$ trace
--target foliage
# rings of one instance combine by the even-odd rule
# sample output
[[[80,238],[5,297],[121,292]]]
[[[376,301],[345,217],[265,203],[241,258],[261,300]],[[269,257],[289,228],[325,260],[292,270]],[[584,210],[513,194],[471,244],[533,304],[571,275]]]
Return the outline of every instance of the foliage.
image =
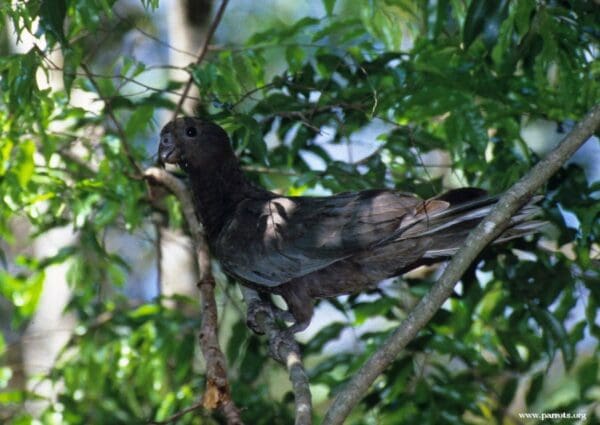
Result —
[[[518,1],[482,2],[377,0],[346,3],[324,0],[324,17],[305,17],[286,25],[274,24],[251,35],[243,46],[220,47],[203,65],[188,68],[204,99],[199,112],[225,126],[245,166],[269,172],[251,172],[262,185],[292,194],[337,192],[375,187],[398,187],[428,197],[448,186],[475,185],[497,193],[507,188],[538,159],[520,135],[526,119],[577,120],[600,99],[597,25],[600,15],[593,2]],[[113,13],[113,1],[41,0],[0,5],[0,19],[11,21],[19,38],[29,34],[47,41],[21,53],[0,56],[0,238],[16,244],[11,223],[20,218],[30,222],[32,238],[64,225],[76,230],[77,241],[47,258],[2,256],[5,268],[0,271],[0,295],[10,307],[12,331],[21,332],[35,313],[47,267],[61,263],[70,265],[67,277],[73,291],[68,310],[77,315],[77,328],[48,377],[59,393],[40,418],[42,423],[134,423],[163,419],[195,402],[203,390],[202,366],[196,342],[197,302],[180,297],[173,306],[161,297],[134,307],[122,290],[133,266],[105,246],[107,228],[134,233],[150,228],[156,207],[139,172],[152,163],[157,129],[152,118],[157,111],[175,107],[167,93],[181,84],[169,81],[144,94],[132,96],[130,84],[148,71],[145,62],[97,50],[136,28]],[[600,240],[598,185],[590,186],[581,169],[573,164],[549,181],[544,202],[558,246],[572,242],[572,254],[540,248],[536,239],[488,249],[452,299],[369,392],[348,422],[354,424],[513,423],[518,412],[587,412],[590,424],[598,401],[600,275],[596,251]],[[329,303],[348,319],[325,326],[303,346],[316,392],[316,414],[319,418],[329,400],[389,332],[389,325],[357,334],[358,353],[333,347],[338,337],[376,315],[395,325],[406,315],[406,302],[426,292],[434,276],[387,285],[367,296],[342,297]],[[283,424],[292,422],[290,390],[274,390],[284,379],[267,355],[264,340],[250,334],[238,309],[239,300],[230,283],[219,286],[221,301],[229,315],[221,334],[226,342],[233,394],[248,424]],[[11,364],[0,367],[0,420],[23,425],[34,420],[21,407],[36,394],[10,385]],[[369,127],[374,120],[381,123],[375,149],[356,162],[330,154],[335,147],[357,148],[354,133]],[[452,162],[447,174],[423,165],[423,156],[435,150],[447,152]],[[74,106],[70,100],[76,90],[102,100],[99,110]],[[575,231],[566,226],[558,207],[576,214],[581,226]],[[216,423],[221,419],[205,414],[181,418],[181,423]],[[40,83],[59,70],[63,88]],[[180,222],[177,206],[167,207],[174,227]],[[57,67],[50,54],[59,49],[65,64]],[[108,26],[114,32],[100,41],[95,34]],[[565,367],[563,376],[552,372],[557,361]],[[0,356],[6,356],[6,340],[0,336]],[[151,14],[157,3],[149,0],[145,14]]]

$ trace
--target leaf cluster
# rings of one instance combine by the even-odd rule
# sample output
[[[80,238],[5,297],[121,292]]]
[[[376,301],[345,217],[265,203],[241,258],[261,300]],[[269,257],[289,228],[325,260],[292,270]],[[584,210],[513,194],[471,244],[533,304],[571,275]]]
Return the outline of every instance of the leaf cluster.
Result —
[[[251,176],[266,187],[290,194],[323,194],[376,187],[395,187],[427,197],[449,187],[476,185],[498,194],[523,175],[538,158],[522,137],[527,122],[537,119],[565,122],[578,119],[600,99],[597,58],[599,13],[593,2],[521,1],[480,2],[383,0],[348,2],[325,1],[323,18],[308,17],[262,29],[239,46],[217,47],[203,64],[187,68],[201,95],[198,113],[223,125]],[[13,259],[7,245],[0,246],[4,268],[0,270],[0,309],[9,311],[11,321],[0,336],[0,361],[7,359],[9,333],[22,332],[36,311],[48,266],[65,263],[72,296],[67,309],[78,319],[75,332],[47,377],[58,392],[40,419],[43,423],[133,423],[164,419],[195,402],[204,387],[203,368],[195,338],[197,303],[185,298],[136,302],[126,295],[134,271],[130,260],[110,247],[110,231],[146,236],[156,223],[181,228],[181,214],[171,198],[157,205],[139,171],[153,162],[156,145],[155,113],[175,106],[168,94],[182,86],[163,75],[165,84],[149,85],[144,78],[152,70],[143,62],[97,46],[117,46],[127,32],[148,26],[148,15],[158,2],[143,2],[147,9],[126,18],[116,15],[112,1],[70,0],[39,0],[0,5],[0,21],[11,21],[18,37],[30,35],[47,40],[22,53],[1,52],[0,70],[0,239],[17,246],[14,223],[23,219],[30,229],[28,242],[66,225],[77,234],[73,242],[45,259],[23,254]],[[372,388],[348,423],[415,424],[507,423],[515,419],[511,404],[519,403],[530,411],[589,411],[598,405],[598,309],[600,305],[598,182],[592,186],[579,166],[572,164],[548,182],[544,206],[554,232],[546,236],[564,250],[541,249],[537,238],[489,249],[462,282],[456,294]],[[380,289],[327,302],[341,319],[323,327],[303,345],[311,377],[317,416],[350,376],[429,287],[434,275],[384,284]],[[234,397],[247,423],[291,423],[291,395],[283,374],[274,371],[263,340],[250,334],[239,311],[239,297],[222,277],[218,298],[227,316],[222,325]],[[37,394],[12,386],[13,366],[0,366],[0,421],[23,425],[34,420],[20,408]],[[221,419],[203,411],[200,416],[185,416],[180,423],[216,423]],[[78,91],[97,99],[95,107],[75,107],[72,98]],[[579,228],[567,227],[561,209],[577,216]],[[60,86],[43,83],[59,75]],[[54,63],[57,50],[62,54],[63,64]],[[368,326],[378,316],[380,324]]]

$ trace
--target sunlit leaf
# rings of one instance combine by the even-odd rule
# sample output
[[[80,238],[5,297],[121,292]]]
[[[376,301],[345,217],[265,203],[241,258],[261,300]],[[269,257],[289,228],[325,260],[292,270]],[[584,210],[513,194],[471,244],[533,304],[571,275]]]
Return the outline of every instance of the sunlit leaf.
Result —
[[[24,189],[26,188],[34,173],[34,167],[33,156],[36,149],[34,142],[30,140],[26,140],[19,143],[14,165],[13,169],[17,177],[20,186]]]

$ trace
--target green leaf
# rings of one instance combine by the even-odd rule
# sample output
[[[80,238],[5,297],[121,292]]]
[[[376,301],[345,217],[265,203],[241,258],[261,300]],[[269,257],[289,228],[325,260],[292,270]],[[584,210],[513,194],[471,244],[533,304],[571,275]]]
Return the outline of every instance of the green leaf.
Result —
[[[323,28],[316,31],[312,36],[312,42],[318,42],[328,37],[337,42],[343,43],[359,37],[364,36],[364,26],[361,20],[354,18],[356,19],[341,19],[339,20],[333,19],[331,23]]]
[[[577,371],[577,377],[579,382],[581,397],[584,397],[588,389],[598,385],[598,380],[600,377],[599,372],[600,368],[598,362],[598,358],[593,357],[584,361],[584,363],[580,365]]]
[[[137,319],[143,318],[149,316],[153,316],[161,311],[161,306],[155,302],[151,304],[145,304],[139,307],[130,313],[129,312],[129,317]]]
[[[536,5],[535,0],[519,0],[515,6],[515,27],[517,31],[520,35],[525,35],[529,31],[532,20],[533,15],[535,11]]]
[[[0,390],[6,388],[13,375],[12,371],[13,370],[8,367],[0,367]]]
[[[250,151],[253,157],[263,164],[267,164],[268,160],[267,153],[267,148],[263,137],[257,122],[253,117],[243,114],[245,115],[237,115],[227,122],[232,126],[229,128],[237,128],[236,132],[241,136],[242,146]]]
[[[323,4],[326,12],[328,16],[331,16],[333,12],[333,10],[335,6],[336,0],[323,0]]]
[[[379,316],[383,316],[397,303],[394,299],[387,297],[382,297],[378,299],[371,301],[358,303],[353,306],[353,310],[355,314],[355,324],[362,324],[366,320],[370,318]]]
[[[589,1],[559,2],[514,1],[505,9],[507,2],[376,0],[359,2],[324,0],[318,4],[324,17],[297,14],[307,8],[267,8],[257,17],[227,14],[235,31],[222,33],[200,69],[190,66],[201,93],[198,109],[202,116],[224,125],[243,164],[253,167],[267,163],[284,174],[251,172],[250,177],[280,194],[324,196],[330,192],[393,187],[431,198],[447,188],[476,185],[496,194],[517,180],[537,158],[521,140],[525,117],[546,117],[554,121],[578,120],[600,97],[596,12]],[[198,341],[198,304],[175,295],[163,304],[139,303],[130,297],[148,295],[133,283],[153,271],[153,218],[168,212],[168,226],[178,234],[187,231],[176,196],[148,200],[144,181],[135,179],[121,150],[129,147],[136,160],[150,162],[155,154],[157,130],[149,124],[152,109],[172,109],[186,80],[170,81],[168,66],[160,54],[148,62],[136,43],[158,31],[147,10],[113,10],[114,0],[33,0],[2,2],[0,20],[11,22],[12,38],[37,46],[28,52],[10,54],[6,37],[0,36],[0,237],[7,263],[0,278],[0,320],[23,326],[36,296],[35,274],[44,268],[65,261],[72,290],[68,308],[77,324],[69,343],[46,376],[56,391],[56,401],[39,414],[39,423],[135,423],[167,418],[195,403],[207,384]],[[600,236],[598,202],[582,171],[567,167],[548,183],[544,204],[557,230],[544,238],[557,239],[559,251],[538,248],[536,238],[490,247],[431,323],[377,379],[347,423],[408,424],[491,423],[504,421],[502,409],[517,399],[515,380],[527,381],[522,395],[531,411],[584,411],[597,395],[598,369],[595,352],[574,351],[585,338],[592,348],[599,338],[600,285],[595,249]],[[304,345],[315,405],[314,422],[322,421],[323,408],[372,351],[378,350],[397,318],[399,296],[423,296],[431,287],[431,271],[420,271],[422,277],[405,279],[400,290],[392,281],[383,287],[389,301],[351,295],[331,300],[335,309],[360,321],[381,316],[389,320],[346,345],[353,323],[335,323],[323,328]],[[250,334],[238,309],[238,294],[220,283],[216,288],[220,312],[219,339],[227,349],[227,372],[233,397],[248,424],[293,423],[293,400],[285,370],[270,361],[266,339]],[[53,256],[14,260],[12,253],[26,248],[34,236],[63,225],[77,234],[63,250],[57,238]],[[76,88],[97,99],[95,87],[84,77],[74,78],[83,54],[93,69],[104,101],[74,107],[67,94]],[[573,364],[550,389],[544,374],[551,356],[573,347]],[[34,420],[18,408],[36,397],[29,393],[12,394],[0,391],[12,423],[25,424]],[[60,46],[64,54],[63,88],[47,80],[55,74],[50,55]],[[181,423],[219,423],[219,412],[180,417]],[[556,204],[578,216],[581,228],[566,230]],[[129,145],[123,145],[107,112],[122,123]],[[533,306],[550,309],[554,318],[531,314]],[[8,371],[0,366],[0,386],[8,384]],[[136,229],[123,246],[118,233]],[[515,255],[512,247],[530,254],[533,261]],[[157,89],[134,88],[130,78]],[[572,316],[578,307],[585,309],[585,318]],[[118,260],[130,248],[138,254]],[[164,250],[164,261],[176,253]]]
[[[0,177],[5,175],[10,163],[10,159],[12,148],[13,150],[14,142],[7,138],[2,138],[0,145]]]
[[[304,49],[298,46],[293,45],[286,48],[285,52],[286,60],[289,66],[291,72],[296,72],[300,70],[303,64],[306,57],[306,53]]]
[[[42,269],[56,264],[60,264],[66,261],[72,257],[77,253],[77,247],[73,246],[66,246],[61,248],[60,248],[56,254],[52,256],[47,257],[38,262],[37,267],[37,271]]]
[[[529,407],[536,401],[538,396],[540,392],[543,387],[545,376],[543,372],[537,372],[531,379],[529,387],[526,394],[526,402]]]
[[[572,366],[575,356],[574,348],[571,344],[567,333],[563,325],[553,314],[546,310],[537,307],[532,309],[533,316],[544,331],[546,339],[551,339],[553,343],[559,346],[563,356],[563,360],[567,369]],[[552,356],[554,354],[550,352],[548,354]]]
[[[26,397],[26,393],[23,391],[14,390],[16,391],[6,391],[0,392],[0,405],[7,404],[18,404],[24,401]],[[32,422],[23,422],[24,425],[27,424],[34,423]]]
[[[519,379],[516,377],[512,377],[504,385],[500,394],[500,402],[502,406],[509,406],[513,399],[516,393],[517,387],[518,389]]]
[[[248,328],[243,320],[238,320],[234,325],[232,329],[232,333],[226,347],[226,352],[228,364],[234,365],[239,358],[240,350],[248,338],[249,337]]]
[[[340,335],[343,330],[347,328],[347,324],[343,323],[336,322],[326,326],[322,329],[314,336],[309,340],[305,349],[307,353],[313,352],[318,354],[322,352],[324,345],[330,341],[337,339]]]
[[[32,140],[27,140],[20,142],[17,148],[17,153],[13,170],[22,189],[26,189],[28,184],[34,173],[34,166],[33,157],[36,149],[35,144]]]
[[[67,7],[66,0],[42,0],[39,11],[40,15],[40,24],[44,30],[50,32],[63,46],[68,44],[64,31],[64,24],[67,11]]]
[[[31,316],[35,311],[40,298],[42,293],[45,276],[45,272],[39,272],[34,274],[27,279],[25,283],[26,287],[24,293],[23,302],[20,307],[20,310],[23,315],[27,317]]]
[[[127,124],[125,128],[125,132],[129,139],[131,139],[139,133],[143,131],[148,129],[153,117],[154,112],[154,108],[150,105],[138,105],[135,109],[129,118]]]
[[[485,20],[490,10],[492,10],[494,2],[472,0],[469,6],[463,28],[463,43],[465,44],[465,48],[468,48],[472,43],[482,32]]]
[[[33,96],[39,93],[36,78],[36,73],[40,64],[40,59],[36,50],[33,48],[25,54],[17,54],[9,56],[5,59],[4,67],[8,71],[8,75],[4,75],[1,81],[4,83],[8,98],[9,107],[11,111],[16,112],[26,110],[39,104],[39,96]]]
[[[377,3],[377,7],[371,8],[364,8],[360,11],[363,24],[373,36],[381,40],[389,50],[399,50],[402,43],[402,39],[401,24],[404,19],[404,15],[399,8],[389,5],[382,1]]]
[[[75,199],[75,201],[72,206],[74,215],[74,224],[76,228],[82,228],[88,220],[89,217],[93,214],[95,207],[97,203],[101,198],[100,193],[92,193],[87,196]]]
[[[525,363],[518,350],[514,338],[514,334],[510,332],[498,330],[496,332],[503,346],[506,350],[510,361],[519,368],[523,367]]]
[[[271,28],[263,32],[260,32],[254,35],[248,40],[248,44],[253,45],[251,44],[266,43],[264,42],[274,43],[291,39],[303,31],[320,23],[320,20],[312,17],[303,17],[291,25],[285,25]]]
[[[103,228],[109,224],[113,222],[118,215],[121,210],[122,205],[116,202],[107,200],[98,211],[94,217],[94,225],[98,228]]]
[[[13,318],[15,324],[20,324],[21,321],[30,317],[35,311],[42,292],[45,276],[44,272],[33,273],[31,276],[24,278],[12,276],[6,272],[0,270],[0,294],[7,299],[10,300],[18,313]]]
[[[239,353],[241,360],[240,364],[241,378],[247,382],[251,382],[255,380],[267,364],[261,354],[260,344],[262,343],[259,339],[255,337],[248,338],[248,343],[246,349]]]
[[[479,303],[478,310],[482,320],[487,321],[491,320],[500,312],[505,308],[507,301],[507,293],[499,284],[495,284],[491,290],[488,290]]]
[[[70,47],[63,47],[62,51],[64,60],[63,69],[63,81],[65,89],[67,96],[69,96],[73,82],[76,77],[78,68],[81,63],[83,55],[83,50],[78,46],[74,46]]]
[[[508,0],[492,1],[485,1],[473,0],[469,7],[463,28],[463,40],[466,50],[470,46],[477,37],[481,35],[484,43],[489,50],[496,43],[502,21],[507,17],[509,2]]]
[[[159,421],[165,421],[172,413],[175,409],[174,408],[176,400],[174,393],[169,393],[161,402],[156,414],[154,420]]]

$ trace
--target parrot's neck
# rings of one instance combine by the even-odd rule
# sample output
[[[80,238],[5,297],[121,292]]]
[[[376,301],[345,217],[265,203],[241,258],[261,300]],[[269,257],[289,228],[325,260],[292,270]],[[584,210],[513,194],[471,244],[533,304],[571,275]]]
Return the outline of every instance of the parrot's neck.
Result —
[[[236,158],[216,167],[212,170],[190,170],[189,175],[195,209],[204,227],[209,243],[213,242],[229,219],[234,215],[239,204],[244,200],[250,198],[268,198],[273,197],[271,193],[249,181],[243,173]]]

